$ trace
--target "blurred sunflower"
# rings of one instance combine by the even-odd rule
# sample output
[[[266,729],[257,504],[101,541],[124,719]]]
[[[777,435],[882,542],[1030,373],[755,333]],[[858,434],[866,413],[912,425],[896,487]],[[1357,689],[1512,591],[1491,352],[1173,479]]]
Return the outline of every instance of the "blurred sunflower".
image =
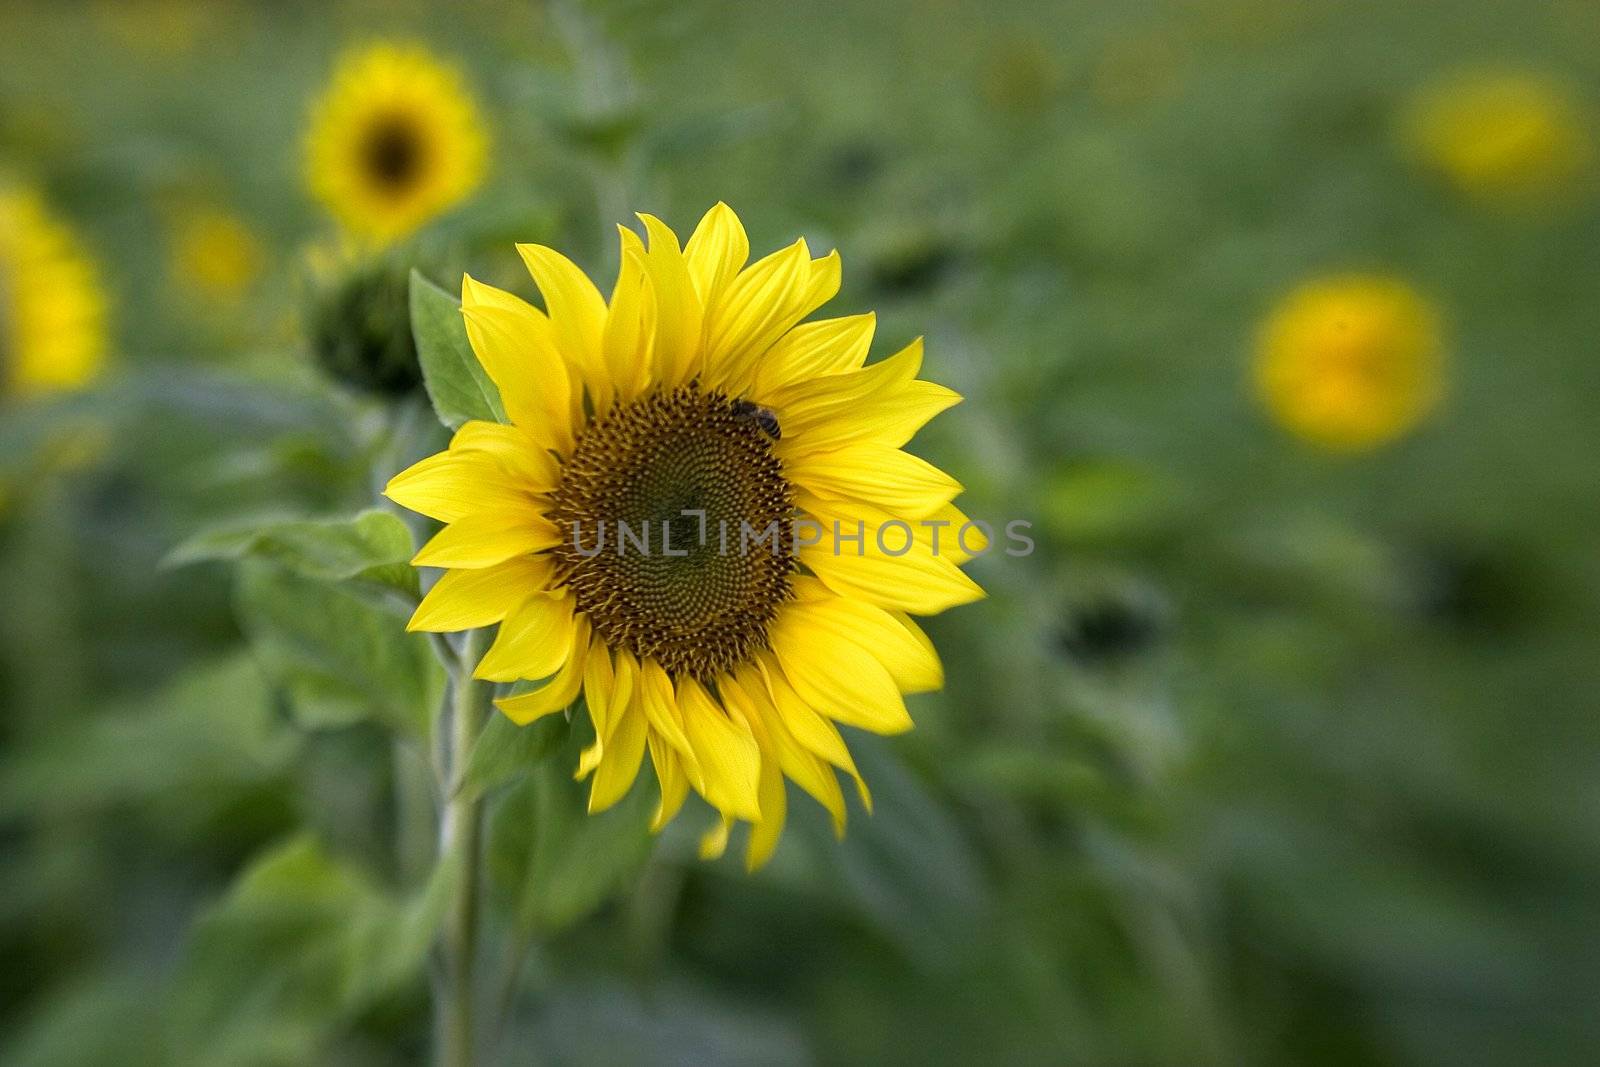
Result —
[[[1570,188],[1588,165],[1592,148],[1586,123],[1575,100],[1555,82],[1528,73],[1484,71],[1458,74],[1424,88],[1411,103],[1405,122],[1406,136],[1414,154],[1468,195],[1493,199],[1519,199],[1557,194]]]
[[[215,208],[199,208],[186,213],[176,224],[172,240],[172,275],[180,284],[209,300],[233,304],[245,296],[263,270],[264,256],[260,243],[247,225],[231,213]]]
[[[402,238],[468,196],[482,180],[488,139],[476,107],[458,72],[419,47],[379,42],[344,55],[327,90],[315,107],[306,150],[307,179],[311,189],[351,234],[380,243]]]
[[[0,394],[26,396],[79,388],[89,383],[102,371],[107,347],[107,301],[97,271],[74,234],[49,215],[41,199],[33,191],[0,188]]]
[[[1307,283],[1289,294],[1268,317],[1261,331],[1254,368],[1256,392],[1281,426],[1308,441],[1333,450],[1358,451],[1386,443],[1408,431],[1435,406],[1441,393],[1443,353],[1436,314],[1426,301],[1402,281],[1376,276],[1335,276]]]
[[[836,722],[890,735],[912,727],[902,695],[939,688],[943,669],[929,640],[907,613],[932,614],[984,595],[957,566],[982,546],[954,536],[967,520],[951,505],[960,484],[901,448],[925,422],[961,399],[946,388],[919,379],[921,341],[865,366],[876,319],[870,314],[800,323],[836,293],[841,279],[838,253],[813,260],[803,239],[746,267],[749,241],[734,212],[720,204],[707,213],[685,248],[662,221],[642,215],[649,242],[622,228],[620,270],[609,303],[575,265],[548,247],[519,245],[549,312],[467,277],[462,306],[471,345],[500,392],[511,425],[469,421],[444,451],[399,474],[385,490],[398,503],[448,523],[415,557],[415,565],[449,568],[408,624],[413,630],[450,631],[501,624],[475,674],[491,681],[550,678],[541,688],[497,702],[519,724],[563,710],[582,693],[597,737],[580,760],[579,777],[591,774],[590,810],[603,810],[627,793],[648,750],[660,785],[657,829],[674,816],[693,787],[723,818],[701,843],[704,856],[720,855],[734,820],[754,823],[745,860],[753,868],[771,855],[785,820],[785,774],[827,808],[842,833],[846,811],[835,769],[854,777],[865,804],[871,802]],[[619,521],[660,534],[653,552],[596,550]],[[830,533],[814,545],[787,541],[791,519],[809,519]],[[763,531],[776,524],[779,538],[744,550],[743,530]],[[863,540],[834,543],[834,527]]]

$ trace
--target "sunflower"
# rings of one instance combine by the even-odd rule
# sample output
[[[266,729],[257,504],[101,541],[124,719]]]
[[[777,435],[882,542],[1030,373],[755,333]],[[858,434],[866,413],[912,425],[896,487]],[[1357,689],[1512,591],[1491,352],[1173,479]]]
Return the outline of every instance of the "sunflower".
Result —
[[[475,676],[495,682],[547,678],[541,687],[496,702],[519,725],[562,711],[582,695],[596,738],[579,758],[578,777],[590,777],[589,810],[603,810],[628,792],[648,752],[660,787],[657,829],[674,817],[692,788],[722,814],[702,843],[702,855],[720,855],[736,820],[753,824],[745,860],[752,869],[772,854],[786,817],[785,775],[826,808],[842,834],[847,812],[836,771],[853,778],[865,805],[871,800],[838,725],[892,735],[912,728],[903,695],[940,688],[943,670],[930,640],[912,619],[980,598],[984,593],[958,567],[985,544],[952,503],[960,484],[901,448],[923,424],[961,399],[943,386],[920,380],[921,340],[874,364],[865,363],[876,324],[873,314],[801,322],[836,293],[841,279],[838,253],[813,259],[803,239],[748,266],[747,234],[733,211],[721,203],[707,213],[685,247],[659,219],[641,214],[648,241],[621,227],[621,265],[609,303],[577,267],[549,247],[518,246],[548,310],[466,277],[461,304],[472,348],[499,392],[510,423],[467,422],[444,451],[399,474],[385,489],[390,499],[448,524],[414,557],[415,565],[447,568],[408,623],[412,630],[453,631],[500,624]],[[654,537],[653,550],[620,550],[622,525]]]
[[[106,300],[97,271],[73,233],[49,215],[39,196],[22,189],[0,189],[0,394],[26,396],[79,388],[91,382],[102,370],[107,347]]]
[[[1429,304],[1406,283],[1377,275],[1334,276],[1305,284],[1285,297],[1262,327],[1254,370],[1258,396],[1280,424],[1302,438],[1331,450],[1360,451],[1391,441],[1409,430],[1433,408],[1441,392],[1443,355],[1437,316]]]
[[[1470,71],[1459,73],[1425,87],[1410,104],[1405,131],[1414,154],[1462,192],[1486,200],[1523,201],[1560,195],[1576,187],[1593,155],[1587,120],[1572,95],[1554,80],[1518,71]]]
[[[344,55],[330,85],[315,108],[306,148],[307,180],[312,191],[353,235],[380,243],[401,239],[469,195],[482,179],[488,140],[476,108],[458,73],[419,47],[379,42]]]
[[[245,222],[228,211],[213,207],[200,207],[185,213],[175,224],[171,242],[171,273],[178,285],[210,301],[232,305],[243,299],[263,272],[265,256],[262,245]]]

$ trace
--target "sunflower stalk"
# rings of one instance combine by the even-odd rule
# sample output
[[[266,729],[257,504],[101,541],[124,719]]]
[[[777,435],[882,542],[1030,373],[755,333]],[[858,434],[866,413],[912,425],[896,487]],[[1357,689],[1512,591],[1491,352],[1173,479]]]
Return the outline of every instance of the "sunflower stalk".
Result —
[[[448,720],[442,731],[449,738],[445,757],[440,763],[439,788],[443,803],[439,834],[440,861],[458,863],[460,874],[446,920],[435,994],[439,1023],[438,1061],[441,1067],[470,1067],[475,1058],[475,984],[479,882],[481,871],[482,801],[459,787],[471,750],[483,723],[492,690],[491,684],[475,680],[472,673],[485,647],[485,631],[468,631],[446,664],[451,674],[450,695],[446,711]]]

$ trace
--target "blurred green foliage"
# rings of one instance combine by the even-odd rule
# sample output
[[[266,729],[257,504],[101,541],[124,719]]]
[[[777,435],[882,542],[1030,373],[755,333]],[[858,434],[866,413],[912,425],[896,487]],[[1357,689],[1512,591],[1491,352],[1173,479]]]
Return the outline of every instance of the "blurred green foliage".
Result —
[[[361,397],[321,378],[301,324],[313,281],[304,253],[329,233],[298,181],[304,111],[341,45],[375,36],[419,38],[462,63],[496,132],[489,186],[428,235],[475,274],[533,296],[510,242],[548,240],[608,278],[616,223],[649,209],[683,230],[718,198],[736,206],[763,251],[798,233],[845,256],[839,314],[877,308],[882,352],[927,334],[927,374],[968,396],[916,445],[968,485],[968,512],[1033,520],[1038,552],[973,565],[991,598],[928,624],[948,666],[948,689],[913,701],[918,731],[890,741],[851,736],[877,803],[836,842],[823,814],[802,802],[771,866],[757,875],[694,857],[709,811],[649,838],[650,775],[615,812],[590,820],[570,771],[583,729],[549,721],[473,758],[461,785],[491,799],[488,989],[506,1019],[486,1040],[493,1063],[1586,1064],[1600,1045],[1600,662],[1598,658],[1600,203],[1593,183],[1544,210],[1468,201],[1406,156],[1396,128],[1411,93],[1464,65],[1524,68],[1568,82],[1600,137],[1600,14],[1589,1],[1145,0],[1115,5],[609,0],[586,5],[142,3],[7,4],[0,44],[0,170],[33,181],[91,242],[115,297],[117,371],[93,393],[0,413],[0,1062],[16,1064],[411,1064],[428,1054],[427,952],[450,869],[428,876],[433,814],[426,745],[444,682],[423,636],[403,633],[419,526],[375,507],[383,479],[444,440],[421,397]],[[1344,268],[1394,271],[1434,299],[1449,326],[1449,396],[1410,439],[1365,458],[1330,458],[1280,434],[1243,384],[1256,324],[1279,295],[1308,276]],[[237,307],[199,301],[167,262],[175,221],[199,204],[232,210],[261,238],[271,269]],[[449,319],[454,279],[425,266],[409,303],[420,336]],[[468,361],[440,408],[481,414]]]

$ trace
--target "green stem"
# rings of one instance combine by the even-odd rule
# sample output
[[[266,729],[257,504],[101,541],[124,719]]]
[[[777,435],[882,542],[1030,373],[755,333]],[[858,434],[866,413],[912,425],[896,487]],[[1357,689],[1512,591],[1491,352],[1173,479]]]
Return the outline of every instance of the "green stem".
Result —
[[[452,665],[449,748],[440,783],[444,804],[440,827],[440,861],[459,863],[459,876],[443,934],[442,988],[438,989],[440,1026],[438,1059],[441,1067],[472,1067],[475,1049],[474,986],[482,824],[482,803],[457,789],[489,702],[490,685],[472,679],[472,671],[484,648],[485,632],[473,631],[466,634]]]

